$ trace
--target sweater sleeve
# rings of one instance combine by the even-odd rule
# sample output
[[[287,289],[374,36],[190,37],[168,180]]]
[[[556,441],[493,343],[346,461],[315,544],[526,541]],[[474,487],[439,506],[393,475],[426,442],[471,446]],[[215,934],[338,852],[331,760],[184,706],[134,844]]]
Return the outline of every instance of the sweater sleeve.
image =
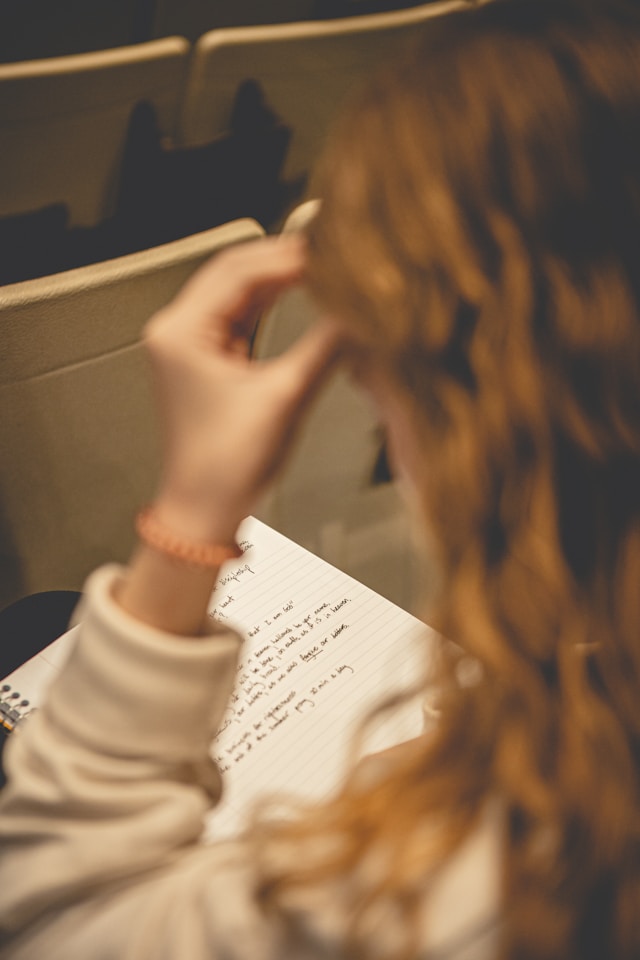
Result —
[[[10,741],[4,754],[8,782],[0,797],[0,929],[5,937],[25,927],[45,912],[71,904],[88,894],[166,865],[198,841],[206,812],[221,798],[221,779],[208,750],[221,720],[233,685],[241,641],[238,635],[211,622],[207,635],[196,639],[173,636],[140,623],[122,611],[112,599],[112,588],[124,570],[112,565],[95,572],[86,584],[78,639],[68,661],[48,693],[45,703]]]
[[[112,599],[112,589],[123,569],[105,566],[88,580],[76,646],[42,706],[11,739],[5,752],[8,783],[0,795],[0,957],[15,960],[193,960],[315,960],[340,956],[349,908],[342,879],[320,890],[298,891],[286,908],[290,922],[261,910],[254,894],[257,876],[254,850],[248,837],[210,845],[200,843],[204,817],[221,796],[221,777],[208,753],[233,685],[242,640],[234,633],[211,624],[209,635],[197,639],[178,637],[145,626],[123,612]],[[454,860],[432,893],[429,928],[424,941],[437,951],[452,944],[451,960],[489,960],[496,955],[495,935],[486,920],[494,920],[498,893],[499,834],[488,820]]]

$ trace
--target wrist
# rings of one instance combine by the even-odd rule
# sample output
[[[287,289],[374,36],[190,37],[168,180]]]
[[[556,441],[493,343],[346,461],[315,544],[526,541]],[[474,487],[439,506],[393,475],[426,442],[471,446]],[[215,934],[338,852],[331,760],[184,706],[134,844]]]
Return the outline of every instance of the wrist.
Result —
[[[165,486],[160,489],[153,501],[153,514],[162,525],[176,536],[195,542],[204,542],[223,545],[233,544],[238,526],[244,518],[239,512],[216,506],[211,507],[210,497],[202,498],[195,497]]]
[[[147,547],[177,562],[195,567],[217,570],[227,561],[241,557],[241,551],[235,540],[228,543],[212,542],[193,537],[185,537],[160,519],[154,506],[141,510],[136,517],[136,531],[141,542]]]
[[[184,502],[160,494],[151,507],[142,510],[135,520],[140,543],[131,560],[129,574],[116,599],[125,610],[138,619],[170,632],[191,636],[200,635],[208,603],[219,568],[226,561],[242,555],[233,535],[237,526],[215,521],[210,514],[201,512],[192,501]],[[203,535],[205,525],[209,533]]]
[[[215,584],[217,570],[180,562],[142,543],[134,552],[130,561],[128,573],[113,596],[116,602],[132,617],[166,632],[189,637],[196,637],[203,634],[209,600]]]

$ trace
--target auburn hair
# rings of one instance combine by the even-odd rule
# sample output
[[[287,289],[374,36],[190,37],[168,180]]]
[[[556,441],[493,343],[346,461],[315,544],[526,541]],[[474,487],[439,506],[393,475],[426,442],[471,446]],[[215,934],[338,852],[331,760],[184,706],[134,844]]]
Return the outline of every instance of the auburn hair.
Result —
[[[354,339],[378,356],[410,399],[420,437],[422,515],[439,570],[439,592],[429,618],[440,634],[436,685],[440,718],[432,731],[373,779],[355,773],[337,795],[310,816],[270,831],[291,848],[292,862],[266,873],[261,893],[265,904],[284,903],[292,891],[358,878],[345,886],[351,918],[346,947],[357,954],[412,956],[420,953],[424,908],[435,878],[493,803],[502,825],[502,957],[522,960],[631,960],[640,954],[640,24],[633,6],[613,1],[497,0],[434,20],[413,54],[369,82],[338,125],[320,170],[320,212],[309,230],[309,284],[322,305],[346,324]],[[382,918],[398,933],[372,947],[368,938]],[[465,661],[478,665],[470,682]]]

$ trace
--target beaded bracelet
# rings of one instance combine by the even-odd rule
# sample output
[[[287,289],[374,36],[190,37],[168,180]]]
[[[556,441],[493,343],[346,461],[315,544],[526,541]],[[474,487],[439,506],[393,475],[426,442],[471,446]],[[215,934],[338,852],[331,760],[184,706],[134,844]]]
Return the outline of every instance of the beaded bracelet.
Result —
[[[219,568],[225,561],[242,556],[242,551],[237,543],[227,544],[211,544],[206,542],[194,541],[181,537],[165,527],[155,514],[152,506],[139,511],[135,521],[135,530],[140,540],[157,551],[177,560],[196,567],[209,568]]]

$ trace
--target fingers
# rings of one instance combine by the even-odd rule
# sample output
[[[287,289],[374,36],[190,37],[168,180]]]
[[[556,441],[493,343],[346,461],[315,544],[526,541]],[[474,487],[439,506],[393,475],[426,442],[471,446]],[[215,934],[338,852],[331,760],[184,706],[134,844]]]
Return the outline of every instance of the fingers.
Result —
[[[145,340],[150,351],[175,351],[185,355],[194,352],[214,356],[233,355],[240,360],[248,358],[251,337],[260,314],[287,288],[303,279],[305,263],[305,243],[299,236],[267,238],[238,245],[220,252],[196,271],[170,304],[152,317],[145,329]]]
[[[147,326],[147,343],[160,354],[165,353],[176,360],[179,355],[198,358],[197,366],[225,363],[233,357],[247,359],[247,341],[255,315],[288,287],[303,280],[305,265],[305,240],[299,236],[289,235],[275,238],[266,238],[223,251],[197,271],[171,304]],[[326,320],[315,326],[280,357],[252,365],[256,375],[261,367],[268,377],[255,381],[269,384],[292,407],[305,406],[336,361],[342,347],[342,336],[335,321]],[[237,372],[237,368],[229,366],[227,373]]]
[[[262,239],[224,250],[198,270],[183,288],[174,301],[175,308],[194,322],[212,321],[220,332],[243,336],[250,334],[256,315],[273,301],[280,292],[302,279],[305,265],[305,243],[299,236],[288,235],[280,237]]]

